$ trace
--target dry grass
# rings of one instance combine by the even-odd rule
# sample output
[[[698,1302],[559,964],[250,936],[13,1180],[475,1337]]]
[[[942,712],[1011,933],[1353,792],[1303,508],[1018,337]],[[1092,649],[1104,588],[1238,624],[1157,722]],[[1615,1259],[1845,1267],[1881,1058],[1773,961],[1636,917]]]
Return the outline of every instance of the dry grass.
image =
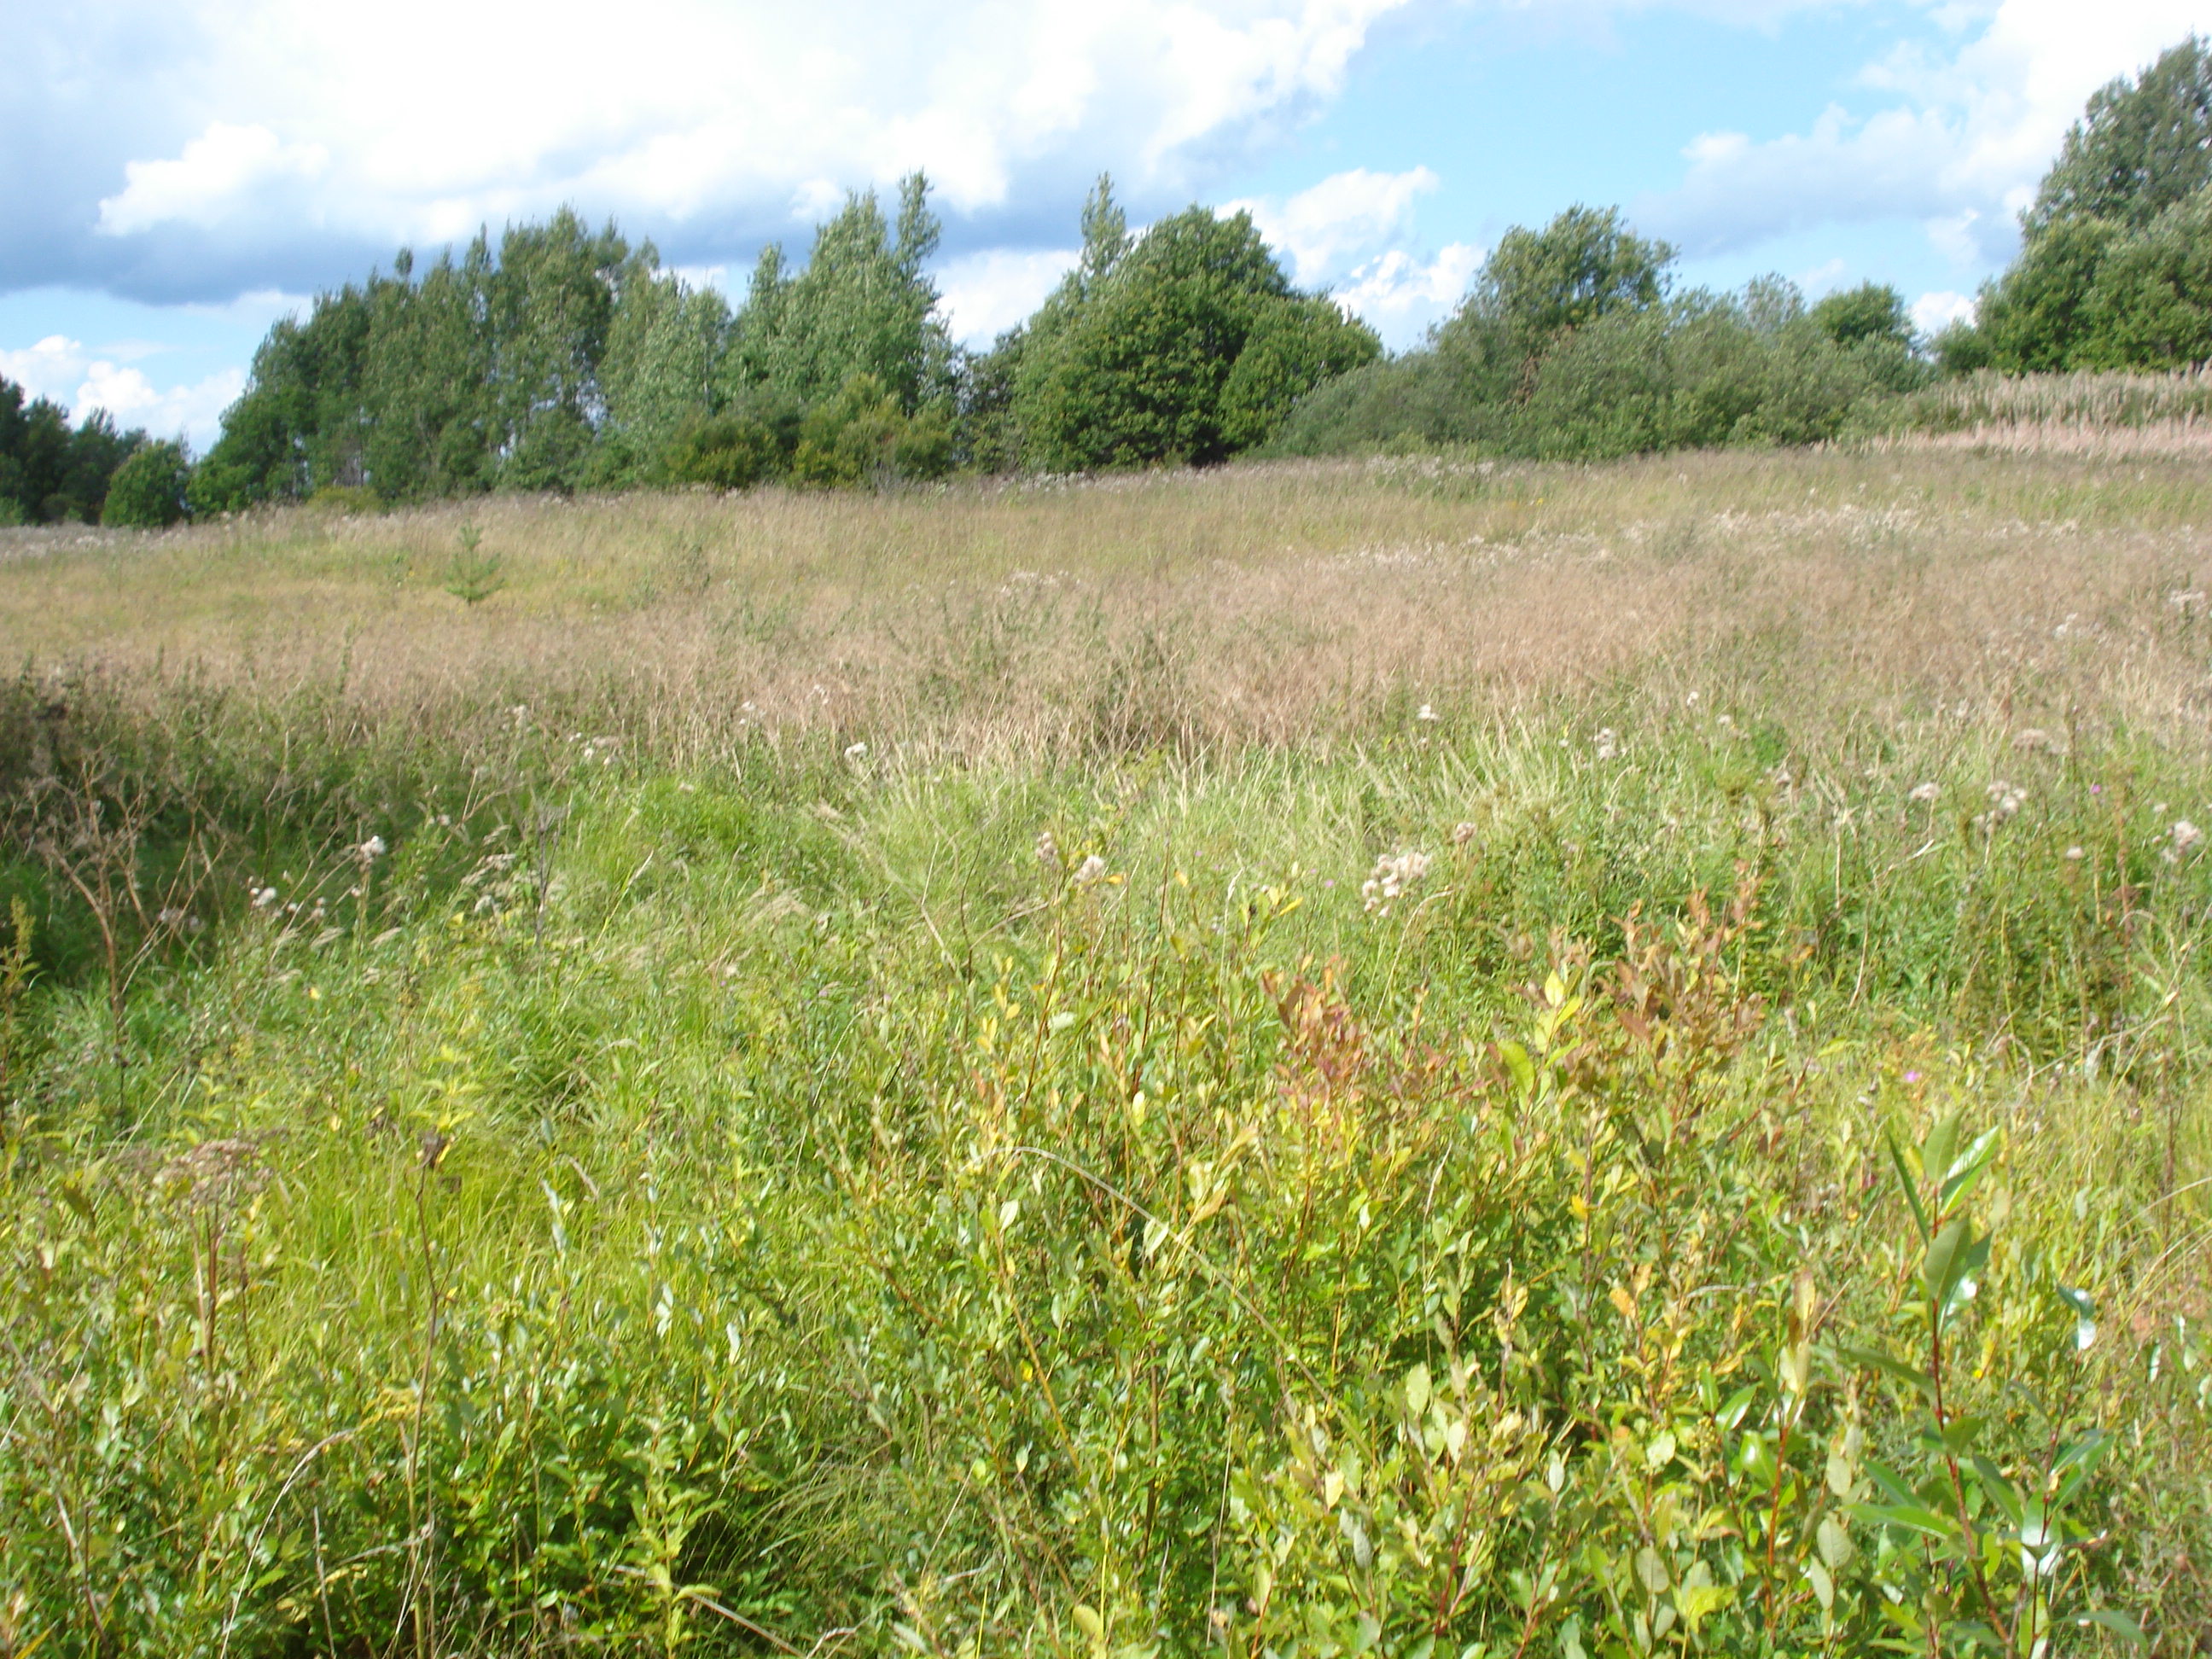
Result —
[[[522,702],[598,722],[678,761],[707,758],[754,726],[963,755],[1329,742],[1430,705],[1456,716],[1508,712],[1556,699],[1733,700],[1796,726],[1957,708],[2045,726],[2098,719],[2197,738],[2208,700],[2205,578],[2212,574],[2212,484],[2172,458],[1835,453],[1697,456],[1593,468],[1462,465],[1433,461],[1261,467],[875,497],[775,491],[582,500],[501,499],[367,519],[291,512],[160,536],[14,532],[0,564],[0,647],[36,672],[92,666],[140,685],[185,678],[271,696],[311,691],[366,726],[481,716]],[[444,587],[465,522],[501,562],[501,591],[470,606]]]
[[[1885,414],[1889,434],[1875,441],[1879,448],[1969,449],[2124,460],[2151,455],[2203,459],[2212,455],[2212,374],[2197,369],[2160,374],[2113,371],[2009,376],[1990,371],[1940,383],[1907,398]]]

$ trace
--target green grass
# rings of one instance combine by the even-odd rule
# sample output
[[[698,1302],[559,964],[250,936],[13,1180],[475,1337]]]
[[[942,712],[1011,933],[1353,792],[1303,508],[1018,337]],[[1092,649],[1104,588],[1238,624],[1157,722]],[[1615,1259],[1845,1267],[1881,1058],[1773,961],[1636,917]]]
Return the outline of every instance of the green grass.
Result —
[[[1650,556],[1681,580],[1737,582],[1759,623],[1484,702],[1402,668],[1231,741],[1011,742],[963,719],[1031,720],[1016,668],[921,653],[873,719],[693,725],[611,698],[596,727],[514,671],[395,717],[389,687],[143,664],[21,688],[8,715],[10,863],[33,972],[4,1002],[6,1336],[0,1355],[0,1653],[1005,1652],[1466,1655],[2122,1650],[2191,1653],[2212,1616],[2205,939],[2212,863],[2178,823],[2212,823],[2212,765],[2185,720],[2154,719],[2142,686],[2202,648],[2185,626],[2091,672],[2014,665],[2020,702],[2076,697],[2033,735],[1999,706],[1869,678],[1720,531],[1695,528]],[[1936,561],[1987,524],[1965,491],[1994,488],[2006,523],[2042,482],[1966,465],[1912,534]],[[1562,472],[1592,515],[1648,516],[1645,473]],[[1165,480],[1143,524],[1232,541],[1195,487]],[[103,859],[131,870],[149,915],[88,904]],[[1384,909],[1362,886],[1408,851],[1428,864]],[[896,582],[844,574],[849,614],[886,615]],[[2039,1501],[2057,1511],[2044,1572],[2022,1568]],[[520,557],[489,617],[556,577]],[[1824,568],[1888,554],[1859,542],[1789,555]],[[368,581],[375,545],[325,557],[331,582]],[[1998,672],[1964,657],[1914,667],[1953,687]],[[1157,729],[1200,730],[1176,690]],[[1691,481],[1710,510],[1741,472]],[[1266,476],[1211,486],[1236,507]]]

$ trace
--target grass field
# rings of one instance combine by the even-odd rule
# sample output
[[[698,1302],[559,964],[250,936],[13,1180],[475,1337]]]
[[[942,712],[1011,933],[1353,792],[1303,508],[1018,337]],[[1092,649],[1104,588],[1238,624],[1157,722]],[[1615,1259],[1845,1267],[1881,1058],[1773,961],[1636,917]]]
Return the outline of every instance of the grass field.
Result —
[[[1466,1656],[2200,1651],[2212,1630],[2212,1006],[2203,960],[2212,893],[2212,479],[2189,454],[2044,448],[1695,455],[1584,470],[1417,459],[912,492],[504,501],[373,517],[301,510],[156,536],[0,531],[0,644],[22,668],[0,709],[0,1099],[7,1315],[0,1363],[0,1659],[55,1654],[995,1653]]]

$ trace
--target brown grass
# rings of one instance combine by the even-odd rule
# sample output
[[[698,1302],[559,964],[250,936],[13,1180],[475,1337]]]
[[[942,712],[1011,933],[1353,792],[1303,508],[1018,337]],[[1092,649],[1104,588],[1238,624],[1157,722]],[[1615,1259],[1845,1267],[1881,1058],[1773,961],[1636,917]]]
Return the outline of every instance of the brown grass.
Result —
[[[1448,718],[1524,711],[1553,701],[1735,703],[1801,725],[1965,707],[2045,726],[2094,718],[2199,738],[2208,702],[2205,589],[2212,576],[2212,491],[2200,468],[2167,457],[1869,453],[1702,455],[1585,468],[1390,462],[1280,465],[876,496],[783,492],[562,500],[505,498],[360,519],[292,511],[159,536],[12,532],[0,545],[0,645],[33,673],[92,668],[142,687],[191,681],[273,698],[313,695],[365,726],[497,717],[519,702],[619,732],[678,762],[708,758],[760,726],[933,752],[1060,754],[1156,744],[1215,750],[1352,738],[1430,704]],[[502,562],[503,589],[472,607],[444,590],[465,522]]]

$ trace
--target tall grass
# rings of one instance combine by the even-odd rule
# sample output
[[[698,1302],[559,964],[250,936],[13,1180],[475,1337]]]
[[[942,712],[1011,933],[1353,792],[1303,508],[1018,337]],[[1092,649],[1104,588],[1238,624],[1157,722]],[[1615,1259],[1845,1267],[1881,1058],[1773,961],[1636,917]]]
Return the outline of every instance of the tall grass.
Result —
[[[2156,454],[2202,458],[2212,447],[2205,420],[2212,410],[2212,374],[2202,368],[2170,372],[2094,371],[2016,375],[1985,371],[1936,383],[1870,410],[1865,420],[1885,434],[1889,441],[2025,452],[2121,457]]]
[[[787,495],[501,505],[479,522],[506,585],[472,605],[437,586],[459,520],[273,519],[98,549],[27,547],[0,576],[22,678],[5,711],[15,975],[0,951],[9,1310],[0,1363],[0,1648],[9,1653],[701,1651],[1440,1654],[2039,1650],[2192,1650],[2211,1614],[2204,938],[2212,896],[2197,473],[2054,459],[1819,455],[1587,469],[1294,468],[872,501]],[[67,878],[104,848],[56,833],[69,801],[131,833],[112,915]]]

